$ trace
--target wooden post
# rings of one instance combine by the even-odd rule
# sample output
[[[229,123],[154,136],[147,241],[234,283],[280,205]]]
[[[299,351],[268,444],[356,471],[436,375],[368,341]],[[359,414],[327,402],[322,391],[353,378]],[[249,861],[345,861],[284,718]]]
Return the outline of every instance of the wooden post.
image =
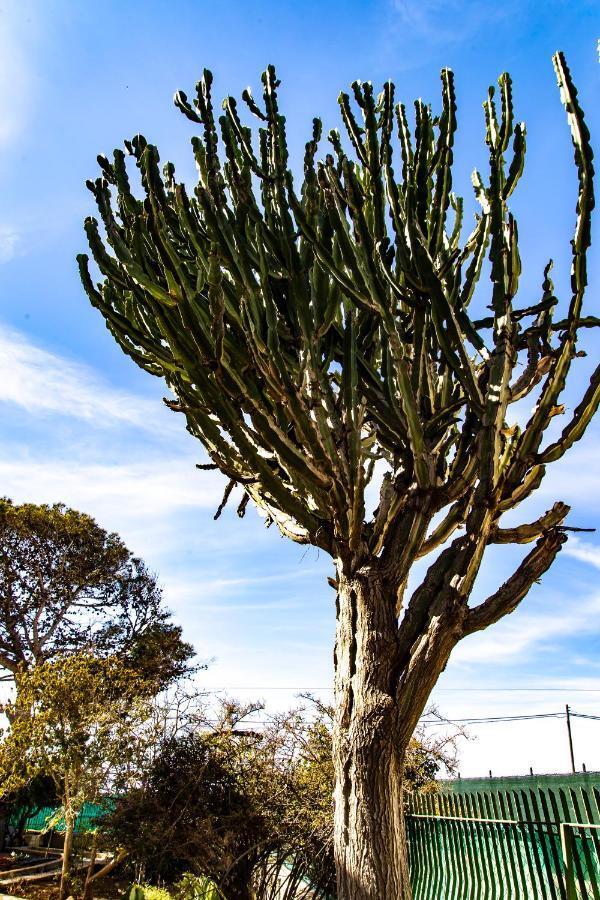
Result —
[[[573,857],[573,832],[571,826],[567,823],[560,823],[560,834],[564,868],[566,895],[567,900],[577,900],[577,893]]]
[[[566,708],[566,716],[568,736],[569,744],[572,773],[575,774],[576,772],[573,745],[571,726],[570,713],[569,705],[567,703]]]

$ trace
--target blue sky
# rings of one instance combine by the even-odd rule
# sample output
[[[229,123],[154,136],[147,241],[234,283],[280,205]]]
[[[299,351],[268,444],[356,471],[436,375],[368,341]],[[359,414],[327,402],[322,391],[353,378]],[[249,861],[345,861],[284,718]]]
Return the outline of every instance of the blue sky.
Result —
[[[297,159],[316,113],[330,126],[339,124],[336,95],[357,77],[379,84],[390,76],[407,104],[420,95],[437,105],[440,67],[448,65],[456,72],[460,128],[456,156],[456,187],[470,199],[470,169],[484,163],[482,102],[487,88],[505,68],[513,75],[517,117],[528,123],[528,158],[525,177],[512,205],[519,221],[524,263],[523,297],[536,296],[546,258],[554,257],[559,296],[566,297],[576,188],[571,144],[549,57],[556,48],[565,50],[600,154],[599,69],[596,45],[600,23],[597,3],[518,0],[496,3],[423,0],[364,2],[183,2],[4,0],[0,7],[0,478],[1,491],[18,501],[65,502],[94,514],[105,528],[117,530],[159,575],[169,604],[202,658],[216,659],[201,681],[244,697],[263,697],[271,710],[292,703],[298,689],[319,689],[325,698],[331,681],[333,593],[325,581],[330,563],[322,554],[286,543],[251,512],[241,523],[229,509],[217,524],[211,519],[222,490],[221,477],[194,469],[203,454],[176,417],[160,405],[165,389],[122,355],[80,288],[74,256],[85,248],[81,222],[93,207],[84,180],[96,174],[95,154],[109,151],[136,132],[143,132],[190,183],[194,176],[190,147],[191,126],[171,105],[175,89],[191,91],[205,65],[214,71],[216,98],[259,84],[259,74],[269,61],[278,67],[292,150]],[[570,544],[541,586],[536,586],[518,612],[496,628],[462,643],[434,698],[443,713],[456,717],[559,710],[567,701],[580,711],[600,714],[600,538],[587,535]],[[462,748],[462,774],[563,770],[568,762],[563,722],[471,727],[472,739]],[[537,508],[560,498],[573,504],[573,524],[600,526],[599,425],[548,478]],[[578,760],[600,769],[600,724],[578,720],[574,725]],[[508,576],[516,556],[505,548],[490,555],[477,588],[482,595]],[[600,283],[599,253],[593,250],[587,310],[597,314]],[[589,357],[578,365],[570,399],[575,398],[597,356],[598,344],[588,343]]]

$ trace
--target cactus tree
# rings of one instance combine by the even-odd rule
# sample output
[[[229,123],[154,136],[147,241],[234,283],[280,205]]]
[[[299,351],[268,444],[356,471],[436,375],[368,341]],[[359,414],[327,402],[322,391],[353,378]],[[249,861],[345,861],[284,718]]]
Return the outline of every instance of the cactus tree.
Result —
[[[321,122],[316,119],[305,152],[301,187],[291,172],[274,68],[263,73],[261,103],[245,90],[241,98],[260,123],[257,140],[230,96],[217,123],[211,96],[211,73],[205,71],[193,103],[180,91],[174,101],[198,132],[191,139],[199,176],[192,195],[176,179],[172,163],[160,168],[158,150],[139,135],[124,144],[138,167],[143,196],[131,189],[123,150],[99,159],[102,175],[89,184],[101,217],[84,223],[91,251],[104,280],[94,283],[85,256],[78,257],[84,287],[120,346],[142,369],[164,378],[177,399],[164,402],[185,416],[189,432],[203,442],[213,467],[228,476],[225,502],[235,484],[243,488],[240,516],[250,499],[289,538],[330,552],[335,565],[337,627],[335,653],[335,839],[339,894],[346,899],[410,897],[401,799],[404,752],[428,698],[456,643],[511,613],[554,560],[566,538],[567,505],[558,502],[536,521],[504,528],[501,518],[537,490],[548,468],[582,436],[600,400],[600,367],[559,437],[544,440],[575,356],[579,329],[600,323],[582,314],[593,199],[589,135],[565,59],[557,53],[554,64],[571,131],[579,183],[570,298],[561,319],[547,264],[539,298],[516,307],[520,270],[517,224],[508,206],[525,166],[525,126],[514,121],[510,76],[504,73],[484,104],[489,173],[472,175],[479,210],[471,233],[462,237],[463,201],[451,191],[456,105],[452,71],[443,70],[441,113],[417,101],[414,130],[389,81],[377,97],[371,84],[356,82],[339,100],[345,132],[328,132],[329,151],[320,159]],[[485,601],[469,606],[469,598],[487,546],[500,543],[533,545],[513,574]],[[511,422],[510,406],[530,393],[536,408],[523,429]],[[409,597],[406,586],[415,561],[426,557],[430,566]],[[476,287],[489,303],[489,315],[475,319],[469,305]],[[365,506],[367,486],[378,490],[378,505],[372,516]],[[479,279],[486,256],[491,264],[489,288]]]

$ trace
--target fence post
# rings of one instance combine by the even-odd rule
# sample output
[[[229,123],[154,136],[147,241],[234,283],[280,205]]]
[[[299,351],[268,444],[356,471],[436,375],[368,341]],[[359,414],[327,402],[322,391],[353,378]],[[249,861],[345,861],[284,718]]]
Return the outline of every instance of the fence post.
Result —
[[[564,867],[566,894],[567,900],[577,900],[577,896],[574,865],[573,854],[574,846],[573,835],[573,831],[568,823],[560,823],[560,836]]]

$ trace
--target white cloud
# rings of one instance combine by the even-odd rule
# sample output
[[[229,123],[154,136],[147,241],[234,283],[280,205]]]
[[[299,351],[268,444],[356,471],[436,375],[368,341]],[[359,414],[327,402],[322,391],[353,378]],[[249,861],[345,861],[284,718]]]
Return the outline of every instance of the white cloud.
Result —
[[[596,506],[600,497],[600,468],[598,464],[597,444],[599,436],[598,427],[593,424],[582,442],[576,445],[559,461],[550,465],[539,493],[540,498],[560,498],[574,505],[569,523],[584,526],[585,522],[572,520],[577,513],[577,506]]]
[[[530,656],[533,650],[545,644],[574,635],[598,632],[598,617],[600,613],[600,593],[578,600],[574,598],[562,598],[561,605],[543,609],[538,605],[537,613],[525,613],[520,611],[511,615],[487,631],[467,638],[459,644],[453,653],[452,660],[456,665],[477,663],[504,662],[514,659],[521,660]]]
[[[161,459],[118,465],[87,464],[74,460],[41,462],[37,460],[25,459],[19,462],[0,458],[0,481],[3,493],[18,502],[50,503],[63,502],[72,507],[87,511],[110,529],[151,532],[159,523],[165,524],[167,518],[180,511],[190,509],[215,508],[223,494],[223,477],[218,473],[198,473],[187,459]]]
[[[600,546],[595,545],[581,540],[575,536],[571,535],[568,542],[563,549],[563,553],[588,564],[600,569]]]
[[[17,255],[19,248],[21,235],[17,229],[13,227],[5,225],[0,225],[0,264],[7,263]]]
[[[417,35],[433,43],[463,42],[485,26],[505,18],[516,5],[510,2],[500,7],[482,3],[478,0],[393,0],[393,7],[400,20],[401,25],[410,33],[412,40]]]
[[[21,134],[29,118],[34,94],[34,55],[39,37],[39,11],[36,17],[34,7],[30,0],[22,0],[17,4],[5,3],[0,11],[0,147],[12,144]]]
[[[127,424],[157,431],[161,405],[156,401],[150,401],[130,393],[116,390],[96,375],[91,368],[38,347],[21,334],[0,325],[0,401],[16,404],[30,413],[49,413],[82,419],[97,426]],[[0,259],[1,255],[1,235],[0,231]]]
[[[240,588],[252,588],[282,582],[287,585],[292,582],[314,577],[315,573],[314,568],[299,569],[289,568],[284,571],[263,575],[252,575],[235,577],[209,578],[203,579],[202,586],[204,592],[212,594],[226,594],[233,590],[236,594],[240,594]],[[177,583],[171,582],[171,589],[175,591],[180,599],[186,599],[190,596],[194,596],[197,592],[197,586],[185,581]]]

